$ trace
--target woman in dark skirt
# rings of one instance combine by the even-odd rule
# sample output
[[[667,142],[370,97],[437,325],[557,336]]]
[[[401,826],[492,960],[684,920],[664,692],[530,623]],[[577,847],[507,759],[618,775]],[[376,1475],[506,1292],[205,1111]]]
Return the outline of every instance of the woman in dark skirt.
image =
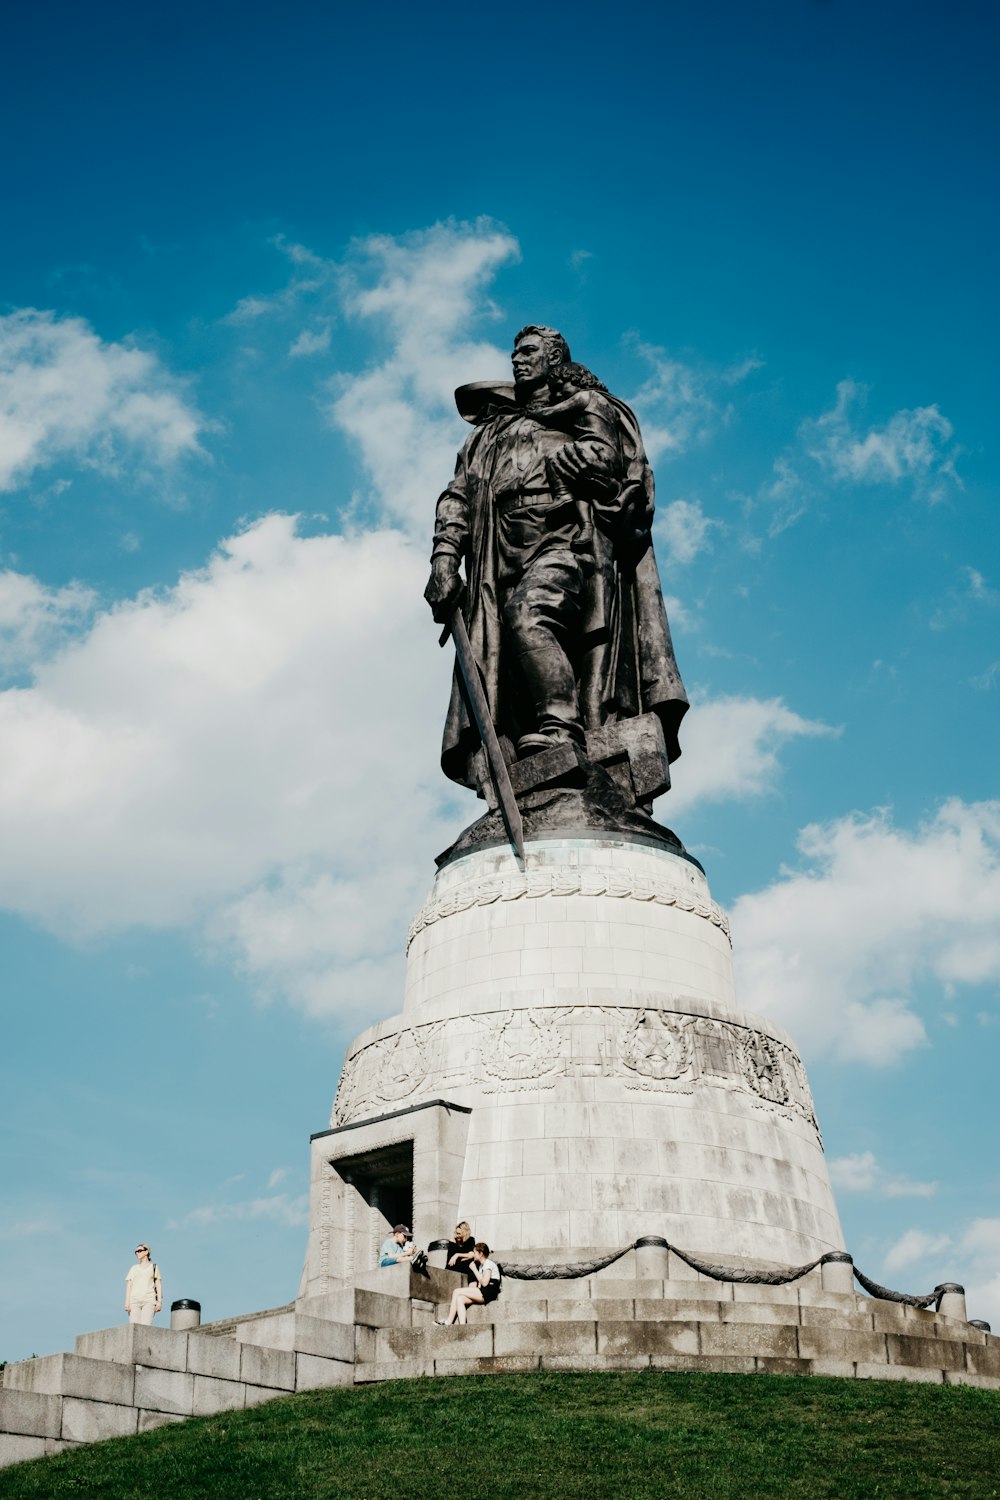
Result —
[[[449,1314],[446,1320],[436,1320],[443,1326],[449,1326],[457,1322],[463,1325],[467,1324],[467,1308],[472,1305],[487,1305],[496,1300],[501,1290],[502,1281],[500,1267],[490,1259],[489,1247],[483,1242],[477,1242],[474,1247],[469,1268],[476,1280],[467,1287],[455,1290],[452,1295]]]

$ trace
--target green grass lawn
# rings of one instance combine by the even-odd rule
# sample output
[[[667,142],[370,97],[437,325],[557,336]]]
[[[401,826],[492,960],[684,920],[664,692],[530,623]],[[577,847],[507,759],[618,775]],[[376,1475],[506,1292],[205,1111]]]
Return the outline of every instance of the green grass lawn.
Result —
[[[647,1497],[767,1497],[850,1500],[896,1497],[1000,1497],[1000,1393],[889,1382],[645,1372],[595,1375],[549,1374],[414,1380],[289,1397],[246,1412],[201,1419],[0,1471],[0,1500],[6,1497],[210,1497],[214,1500],[382,1500],[526,1500],[530,1497],[600,1497],[643,1500]]]

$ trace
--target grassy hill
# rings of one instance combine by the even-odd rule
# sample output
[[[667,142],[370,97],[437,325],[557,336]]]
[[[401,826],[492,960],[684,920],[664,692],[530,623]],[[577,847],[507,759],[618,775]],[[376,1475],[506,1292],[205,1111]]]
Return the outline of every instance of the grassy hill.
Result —
[[[159,1500],[174,1496],[245,1500],[509,1500],[570,1497],[631,1500],[718,1497],[830,1500],[922,1500],[926,1497],[1000,1497],[1000,1392],[886,1382],[643,1372],[635,1374],[549,1374],[408,1381],[289,1397],[246,1412],[196,1420],[0,1471],[0,1497],[113,1497],[117,1500]]]

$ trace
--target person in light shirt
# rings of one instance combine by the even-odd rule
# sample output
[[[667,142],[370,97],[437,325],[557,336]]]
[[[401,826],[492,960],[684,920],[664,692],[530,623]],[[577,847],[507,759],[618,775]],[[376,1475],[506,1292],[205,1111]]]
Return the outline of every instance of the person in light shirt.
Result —
[[[467,1324],[467,1310],[470,1305],[489,1305],[500,1295],[502,1280],[500,1267],[491,1259],[488,1245],[483,1242],[476,1242],[469,1270],[475,1275],[475,1282],[465,1288],[456,1289],[453,1293],[448,1318],[435,1320],[441,1326],[449,1326],[457,1322],[463,1325]]]
[[[125,1309],[131,1323],[152,1324],[154,1315],[162,1309],[162,1283],[158,1266],[152,1263],[149,1246],[141,1243],[135,1251],[138,1263],[130,1268],[126,1278]]]
[[[382,1243],[379,1253],[379,1266],[383,1268],[411,1259],[415,1253],[415,1247],[412,1241],[410,1228],[402,1224],[397,1224],[390,1235]]]

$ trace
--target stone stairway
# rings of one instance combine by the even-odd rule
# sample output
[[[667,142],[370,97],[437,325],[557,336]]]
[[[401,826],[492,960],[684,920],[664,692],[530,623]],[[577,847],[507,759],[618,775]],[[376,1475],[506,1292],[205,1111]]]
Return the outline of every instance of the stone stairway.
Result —
[[[434,1318],[444,1316],[458,1274],[432,1268],[426,1277],[401,1266],[366,1273],[323,1294],[277,1308],[188,1330],[125,1325],[79,1336],[74,1351],[8,1365],[0,1393],[0,1466],[106,1438],[134,1434],[166,1423],[242,1409],[294,1392],[407,1378],[501,1372],[634,1370],[801,1374],[967,1384],[1000,1390],[1000,1339],[958,1317],[829,1289],[841,1270],[824,1279],[819,1270],[784,1288],[725,1283],[692,1274],[662,1278],[608,1273],[567,1281],[506,1281],[501,1299],[489,1307],[470,1309],[468,1327],[437,1327]]]
[[[696,1282],[683,1289],[675,1282],[598,1276],[572,1282],[507,1283],[500,1300],[487,1308],[470,1309],[468,1327],[442,1328],[415,1314],[411,1325],[358,1330],[355,1383],[431,1375],[548,1370],[651,1370],[822,1375],[969,1384],[1000,1390],[1000,1340],[960,1319],[849,1293],[824,1292],[817,1276],[796,1288]],[[446,1303],[440,1302],[435,1315],[443,1316]]]

